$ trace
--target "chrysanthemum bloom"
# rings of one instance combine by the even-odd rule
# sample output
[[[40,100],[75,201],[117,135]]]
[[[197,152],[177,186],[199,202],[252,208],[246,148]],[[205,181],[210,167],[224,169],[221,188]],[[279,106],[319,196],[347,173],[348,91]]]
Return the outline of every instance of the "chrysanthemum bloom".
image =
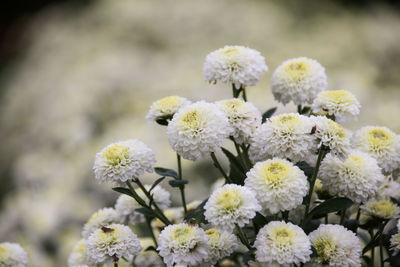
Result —
[[[87,255],[87,251],[84,238],[82,239],[77,242],[68,258],[68,267],[90,267],[94,265],[94,263],[89,259]]]
[[[256,248],[255,256],[257,261],[266,266],[290,266],[293,264],[299,265],[310,260],[310,256],[312,252],[309,238],[301,228],[291,223],[286,223],[282,221],[272,221],[266,225],[260,230],[254,243],[254,247]]]
[[[269,69],[265,63],[265,58],[256,50],[241,46],[226,46],[208,54],[205,60],[203,71],[206,81],[215,83],[218,81],[225,83],[231,83],[235,85],[236,89],[243,87],[256,85],[259,81],[262,74]]]
[[[25,251],[20,245],[16,243],[4,242],[5,243],[0,243],[0,266],[5,267],[24,267],[27,265],[28,261],[27,253]]]
[[[312,245],[317,250],[317,257],[313,258],[310,263],[305,266],[320,267],[330,266],[335,267],[357,267],[361,266],[362,244],[356,235],[351,231],[340,225],[335,225],[328,224],[324,225],[320,225],[318,229],[310,233],[309,235]]]
[[[168,120],[172,119],[173,115],[181,108],[190,104],[191,102],[185,98],[184,97],[176,96],[169,96],[158,100],[151,105],[150,108],[149,112],[146,117],[147,118],[149,122],[156,122],[160,120]]]
[[[274,214],[278,213],[280,211],[285,211],[293,209],[302,203],[303,197],[307,194],[309,186],[305,173],[286,159],[273,158],[272,160],[268,160],[256,163],[254,167],[246,174],[245,186],[253,190],[256,194],[257,200],[267,213]]]
[[[174,116],[167,128],[167,134],[169,143],[173,149],[175,151],[184,158],[190,160],[196,160],[203,156],[207,156],[221,146],[223,140],[231,135],[233,129],[230,127],[228,119],[222,111],[218,108],[216,104],[207,103],[203,101],[200,101],[180,109]]]
[[[400,233],[399,233],[392,235],[392,236],[390,240],[390,248],[393,252],[394,255],[397,255],[400,251]]]
[[[113,183],[118,186],[133,178],[139,178],[145,171],[152,172],[152,168],[156,161],[154,152],[144,143],[138,140],[128,140],[111,144],[106,147],[96,154],[95,162],[93,169],[95,174],[95,178],[101,183],[108,181]]]
[[[308,103],[311,104],[320,92],[326,90],[328,85],[324,67],[315,60],[304,57],[285,60],[274,72],[271,79],[272,85],[272,92],[276,100],[284,104],[286,104],[293,100],[295,105],[300,105]]]
[[[142,267],[160,267],[164,266],[164,265],[161,259],[157,253],[153,250],[146,250],[149,246],[154,246],[154,243],[151,238],[139,238],[142,249],[139,255],[134,258],[134,262],[135,266]]]
[[[357,203],[362,203],[374,197],[378,189],[379,184],[384,178],[378,165],[375,159],[363,152],[359,151],[352,151],[345,160],[331,154],[328,154],[322,162],[318,175],[323,184],[323,188],[327,190],[332,195],[339,195],[348,198]]]
[[[210,245],[209,257],[206,262],[202,266],[210,266],[214,264],[219,260],[232,254],[239,246],[238,241],[235,235],[229,232],[224,231],[220,231],[214,228],[212,228],[205,231],[205,233],[209,238],[208,244]]]
[[[236,142],[240,144],[248,142],[253,135],[255,131],[261,124],[261,114],[259,110],[250,102],[246,102],[240,99],[230,99],[217,102],[217,104],[221,110],[225,113],[233,130],[232,136]]]
[[[86,243],[88,257],[93,261],[97,263],[102,263],[110,265],[111,263],[116,262],[122,257],[129,258],[138,255],[141,249],[140,243],[138,237],[132,231],[129,227],[124,225],[118,224],[112,224],[108,226],[98,229],[91,234],[87,240]]]
[[[394,180],[391,176],[387,176],[380,185],[375,198],[378,200],[389,199],[391,198],[400,199],[400,183]]]
[[[400,167],[400,137],[392,131],[386,127],[367,126],[362,128],[355,132],[352,138],[353,145],[358,149],[368,153],[377,160],[379,165],[385,173],[389,173],[396,169]]]
[[[347,91],[343,90],[330,90],[328,91],[324,91],[319,93],[317,97],[313,103],[313,112],[316,113],[328,114],[330,116],[334,116],[337,121],[341,122],[349,120],[354,120],[360,112],[360,108],[361,106],[359,102],[353,94]]]
[[[261,206],[259,205],[254,192],[246,187],[233,184],[227,184],[213,192],[204,207],[206,209],[204,214],[208,222],[209,222],[218,228],[228,231],[232,231],[236,224],[242,227],[255,217],[256,213],[261,210]]]
[[[158,249],[159,253],[163,258],[168,267],[177,266],[198,266],[208,258],[210,249],[208,242],[209,239],[202,229],[197,226],[184,223],[179,223],[181,224],[170,225],[164,228],[164,229],[160,234],[158,242]]]
[[[136,200],[129,196],[121,194],[117,200],[115,205],[115,209],[117,213],[120,218],[121,222],[127,221],[133,224],[137,223],[141,223],[145,222],[145,218],[143,214],[135,210],[142,207],[136,202]],[[170,197],[170,193],[159,185],[158,185],[152,189],[151,193],[153,196],[154,201],[161,210],[165,209],[169,207],[171,203]],[[149,204],[149,201],[143,191],[139,187],[136,191],[139,196]],[[152,185],[145,185],[146,190],[149,191]]]
[[[92,232],[103,226],[106,226],[114,223],[118,223],[120,222],[120,218],[117,213],[113,208],[102,208],[96,212],[92,215],[84,226],[82,231],[82,235],[84,238],[88,238]]]
[[[349,131],[339,124],[330,119],[323,116],[313,116],[310,118],[314,124],[315,128],[314,135],[317,139],[320,147],[322,145],[329,148],[331,152],[341,157],[345,156],[349,152],[351,148],[351,143],[350,141],[351,135],[350,131]]]
[[[314,153],[316,148],[315,141],[311,133],[313,125],[312,121],[308,117],[294,113],[288,113],[275,116],[260,126],[254,135],[249,151],[251,160],[254,162],[265,160],[272,157],[287,158],[294,162],[303,161],[309,158],[311,153]]]
[[[399,216],[400,212],[400,208],[394,203],[389,200],[382,200],[378,201],[372,200],[373,201],[369,201],[363,205],[361,207],[362,212],[367,215],[386,220],[395,218]]]

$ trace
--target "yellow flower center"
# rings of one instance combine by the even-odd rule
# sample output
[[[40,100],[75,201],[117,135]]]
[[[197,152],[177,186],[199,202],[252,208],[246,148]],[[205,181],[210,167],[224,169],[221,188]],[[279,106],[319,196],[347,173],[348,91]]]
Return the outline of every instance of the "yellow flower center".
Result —
[[[283,243],[291,243],[292,238],[294,234],[293,232],[286,228],[282,228],[278,229],[274,232],[273,237],[274,241],[282,244]]]
[[[217,229],[213,228],[210,229],[206,231],[205,230],[205,234],[209,236],[211,244],[212,243],[213,243],[217,242],[220,238],[221,234]]]
[[[178,107],[179,107],[180,103],[180,97],[176,96],[171,96],[160,99],[156,102],[158,103],[156,103],[158,107],[161,111],[169,111]]]
[[[9,253],[10,252],[8,248],[6,246],[2,245],[0,245],[0,261],[2,258],[6,258],[6,257]]]
[[[239,48],[237,47],[228,47],[220,51],[220,54],[225,55],[223,56],[231,57],[238,54],[239,52]]]
[[[296,79],[301,79],[309,70],[309,65],[307,62],[299,61],[294,61],[285,66],[284,70],[291,78]]]
[[[202,121],[202,117],[201,116],[196,110],[191,110],[193,111],[190,111],[185,114],[184,115],[181,120],[183,122],[183,126],[187,129],[190,129],[197,128],[201,125]]]
[[[217,204],[223,208],[224,210],[231,211],[235,210],[241,206],[242,202],[242,198],[240,194],[235,190],[228,190],[220,193],[217,197]]]
[[[277,123],[283,126],[285,126],[289,128],[293,128],[300,124],[300,119],[296,116],[292,114],[283,114],[285,115],[280,115],[275,118],[275,121],[277,121]]]
[[[348,156],[347,161],[351,164],[363,164],[365,161],[366,160],[362,157],[358,155],[353,155],[353,154]]]
[[[329,238],[323,238],[321,237],[314,242],[313,245],[317,252],[318,257],[324,264],[328,264],[330,260],[335,253],[336,247],[335,242]]]
[[[391,146],[393,143],[394,139],[394,135],[390,132],[382,128],[374,128],[368,132],[368,143],[373,146],[376,147],[387,146]]]
[[[182,226],[174,229],[173,234],[174,239],[181,243],[182,243],[191,239],[193,235],[193,230],[190,226],[186,225],[188,226]]]
[[[264,179],[265,179],[274,186],[279,186],[284,180],[288,178],[289,174],[289,169],[287,165],[280,162],[269,162],[264,165],[262,169],[263,171],[262,175]]]
[[[344,138],[346,134],[345,129],[339,124],[331,120],[328,121],[328,122],[330,126],[330,128],[334,133],[337,136],[341,138]]]
[[[118,144],[114,144],[107,149],[104,154],[105,157],[110,164],[114,166],[120,164],[123,160],[124,159],[128,159],[129,157],[129,152],[128,148]]]
[[[397,210],[397,206],[393,203],[391,201],[385,200],[380,200],[382,201],[373,202],[368,204],[367,207],[370,210],[376,215],[380,217],[387,218],[391,217],[395,214]]]
[[[321,97],[329,99],[337,103],[346,104],[344,103],[351,104],[353,103],[353,99],[351,95],[348,91],[342,90],[334,90],[332,91],[325,91],[321,93]]]
[[[230,109],[236,112],[239,108],[243,106],[244,104],[241,100],[235,99],[231,99],[233,100],[228,100],[223,102],[222,104],[225,108]]]

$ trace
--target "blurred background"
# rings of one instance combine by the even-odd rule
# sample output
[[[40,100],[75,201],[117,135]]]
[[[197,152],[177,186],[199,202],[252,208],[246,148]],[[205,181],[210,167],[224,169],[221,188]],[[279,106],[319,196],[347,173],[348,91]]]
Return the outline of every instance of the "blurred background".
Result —
[[[95,153],[111,142],[131,138],[138,138],[151,146],[157,153],[158,166],[175,168],[175,155],[169,148],[163,126],[147,124],[145,117],[150,104],[161,97],[177,94],[193,100],[205,99],[211,101],[232,97],[230,86],[222,84],[212,85],[206,83],[202,75],[202,66],[205,57],[209,52],[228,44],[245,45],[258,50],[264,55],[270,70],[258,85],[247,90],[249,100],[263,111],[277,105],[279,112],[294,111],[294,105],[280,106],[271,97],[269,79],[273,70],[284,60],[292,57],[305,56],[316,59],[326,68],[330,89],[346,89],[354,93],[362,104],[362,113],[357,122],[345,125],[353,130],[365,124],[386,125],[400,134],[400,9],[396,1],[304,1],[275,0],[267,1],[204,0],[200,1],[178,0],[58,1],[40,0],[34,1],[13,1],[11,6],[1,8],[0,35],[0,136],[1,143],[0,164],[0,241],[20,242],[28,252],[31,266],[66,266],[66,260],[73,245],[80,237],[81,228],[88,217],[99,208],[113,205],[118,195],[112,191],[110,185],[98,185],[93,177],[92,168]],[[184,176],[189,180],[188,195],[189,201],[204,198],[218,174],[207,170],[212,161],[206,159],[195,164],[184,160]],[[150,182],[158,177],[150,175],[145,178]],[[179,201],[175,191],[174,200]]]

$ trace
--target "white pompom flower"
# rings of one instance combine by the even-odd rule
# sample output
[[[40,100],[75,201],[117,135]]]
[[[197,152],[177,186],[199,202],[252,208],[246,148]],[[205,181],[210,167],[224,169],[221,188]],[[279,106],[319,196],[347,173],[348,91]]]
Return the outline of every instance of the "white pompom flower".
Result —
[[[378,200],[387,200],[391,198],[400,199],[400,184],[399,182],[394,180],[391,176],[387,176],[380,185],[375,198]]]
[[[354,133],[352,140],[353,145],[358,149],[368,153],[377,160],[379,165],[385,173],[389,173],[398,168],[400,168],[400,136],[396,134],[387,127],[365,126]]]
[[[134,258],[134,266],[143,267],[163,267],[164,265],[160,257],[155,250],[146,250],[149,246],[154,246],[154,241],[150,238],[141,238],[139,239],[142,249],[139,255]]]
[[[90,259],[87,254],[87,250],[84,239],[80,239],[75,245],[71,253],[68,258],[68,267],[90,267],[96,265]]]
[[[400,212],[400,208],[394,203],[389,200],[378,200],[380,201],[372,200],[368,201],[368,202],[361,206],[361,211],[365,214],[374,217],[382,219],[387,220],[399,217]]]
[[[203,69],[203,73],[206,80],[211,83],[211,82],[215,83],[218,81],[225,83],[231,83],[235,85],[236,89],[238,89],[242,87],[253,86],[259,82],[260,78],[264,72],[268,71],[268,67],[265,63],[265,58],[258,51],[242,46],[226,46],[208,54],[206,57]]]
[[[210,247],[208,243],[209,238],[202,229],[195,225],[191,225],[184,223],[179,223],[181,224],[170,225],[164,228],[164,230],[160,233],[158,241],[158,248],[159,254],[163,257],[164,261],[168,267],[177,266],[198,266],[208,258],[210,250]]]
[[[217,102],[217,104],[224,113],[228,119],[230,124],[234,131],[233,130],[232,136],[238,144],[246,143],[250,140],[253,135],[255,131],[261,124],[261,114],[259,110],[250,102],[246,102],[240,99],[230,99]]]
[[[95,174],[95,178],[101,183],[108,181],[118,186],[133,178],[138,178],[146,172],[153,172],[153,166],[156,161],[154,152],[144,143],[138,140],[127,140],[108,145],[98,153],[96,155],[95,161],[93,169]]]
[[[174,116],[167,128],[167,134],[169,143],[174,151],[184,158],[193,161],[203,157],[207,156],[221,146],[224,139],[230,136],[233,130],[230,126],[227,118],[224,113],[220,110],[216,104],[208,103],[200,101],[180,109]]]
[[[191,102],[185,98],[184,97],[176,96],[169,96],[158,100],[151,105],[148,113],[146,117],[149,122],[156,122],[159,120],[168,120],[172,119],[173,115],[181,108],[190,104]]]
[[[115,205],[115,209],[117,213],[120,218],[121,222],[125,221],[133,224],[145,222],[145,218],[143,214],[135,210],[142,207],[136,201],[136,200],[129,196],[122,194],[117,200]],[[151,193],[153,196],[154,201],[161,210],[163,210],[169,207],[171,203],[170,197],[170,193],[159,185],[157,185],[152,189]],[[137,188],[136,191],[139,196],[149,204],[149,200],[147,198],[144,192],[139,188]],[[152,185],[145,185],[146,190],[149,191]]]
[[[293,209],[302,203],[303,197],[307,194],[309,186],[304,172],[287,160],[276,158],[256,163],[254,167],[246,174],[245,186],[253,190],[256,194],[257,200],[267,213],[271,214],[275,214],[281,211],[285,211]]]
[[[82,231],[82,235],[84,238],[88,238],[92,232],[103,226],[106,226],[114,223],[118,223],[120,222],[120,218],[117,213],[115,209],[111,208],[102,208],[93,214],[89,219],[84,226]]]
[[[3,242],[5,243],[0,243],[0,266],[5,267],[23,267],[27,266],[28,262],[28,257],[26,252],[25,251],[19,244],[15,243],[7,242]]]
[[[313,112],[319,114],[317,113],[327,114],[330,116],[334,116],[337,121],[342,122],[356,119],[358,114],[360,113],[360,109],[361,105],[357,99],[353,94],[348,91],[342,90],[327,90],[319,93],[317,97],[313,103]]]
[[[380,183],[384,178],[378,165],[375,159],[363,152],[359,151],[352,151],[344,160],[331,154],[328,154],[323,161],[318,175],[323,184],[323,189],[325,189],[332,195],[337,195],[346,197],[357,203],[362,203],[374,197],[378,189]]]
[[[355,234],[341,225],[336,225],[326,224],[321,226],[316,230],[309,234],[312,245],[317,251],[317,257],[313,258],[310,263],[305,266],[320,267],[330,266],[335,267],[357,267],[361,266],[362,246],[361,242]]]
[[[204,207],[205,211],[204,215],[208,222],[220,229],[228,231],[232,231],[236,225],[241,227],[250,222],[250,220],[256,216],[256,212],[261,211],[261,206],[259,205],[254,192],[248,188],[243,186],[232,184],[227,184],[213,192]]]
[[[314,135],[317,139],[320,147],[322,145],[329,148],[331,152],[343,158],[351,149],[351,140],[350,142],[351,135],[350,131],[346,129],[342,126],[334,121],[323,116],[313,116],[309,119],[314,123],[315,128]]]
[[[254,136],[251,143],[249,153],[251,160],[254,162],[265,160],[273,157],[286,158],[294,162],[303,161],[310,158],[311,154],[315,153],[316,149],[315,141],[311,133],[313,127],[313,123],[308,117],[294,113],[284,113],[286,114],[277,115],[268,120],[259,127]]]
[[[205,233],[209,238],[208,244],[210,245],[209,257],[205,263],[203,263],[203,266],[211,266],[219,260],[232,254],[239,246],[239,244],[236,236],[230,232],[222,231],[212,228],[205,231]]]
[[[390,248],[393,252],[393,255],[395,255],[399,254],[400,250],[400,233],[399,233],[392,235],[392,236],[390,240]]]
[[[263,266],[291,266],[294,264],[299,265],[310,260],[310,256],[312,252],[310,240],[303,230],[299,226],[281,221],[272,221],[263,227],[258,234],[254,246],[256,249],[255,256],[257,261]]]
[[[140,241],[136,235],[132,231],[129,227],[124,225],[118,224],[112,224],[108,226],[98,229],[92,233],[86,241],[86,245],[88,257],[93,261],[97,263],[106,264],[110,265],[111,263],[116,262],[123,257],[128,258],[138,255],[141,249]]]
[[[325,91],[328,87],[327,78],[324,67],[315,60],[304,57],[298,57],[300,58],[295,58],[284,61],[274,72],[271,79],[272,87],[272,92],[276,100],[284,104],[286,104],[293,100],[294,105],[311,104],[313,101],[321,91]]]

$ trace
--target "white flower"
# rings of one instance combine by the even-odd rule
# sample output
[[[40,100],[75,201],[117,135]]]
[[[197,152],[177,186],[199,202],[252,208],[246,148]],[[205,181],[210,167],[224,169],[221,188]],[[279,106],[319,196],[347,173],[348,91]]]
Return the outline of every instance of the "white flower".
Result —
[[[319,93],[317,97],[313,103],[313,113],[325,113],[331,116],[334,116],[337,121],[342,122],[355,119],[360,112],[360,108],[361,106],[359,102],[353,94],[347,91],[343,90],[332,90],[324,91]]]
[[[224,83],[233,83],[238,90],[241,87],[252,86],[256,85],[259,81],[262,74],[268,70],[264,57],[256,50],[241,46],[226,46],[208,54],[205,60],[203,71],[205,78],[208,82],[215,82],[220,81]]]
[[[387,176],[380,185],[376,195],[376,199],[381,200],[385,199],[389,199],[392,197],[396,199],[400,199],[400,183],[394,180],[391,176]]]
[[[254,167],[246,174],[245,186],[253,190],[256,194],[257,199],[261,206],[267,211],[272,214],[276,214],[280,211],[285,211],[293,209],[302,203],[303,197],[307,194],[309,186],[308,183],[307,178],[301,169],[284,159],[274,158],[272,160],[268,160],[256,163]]]
[[[251,160],[254,162],[265,160],[272,157],[287,158],[294,162],[303,161],[310,158],[310,155],[315,152],[316,148],[315,141],[311,133],[313,125],[312,121],[308,117],[294,113],[288,113],[274,116],[259,127],[254,136],[249,151]]]
[[[272,221],[263,227],[259,232],[255,241],[254,246],[256,249],[255,256],[257,261],[266,266],[272,266],[276,265],[289,266],[293,264],[299,265],[308,261],[312,252],[311,249],[311,244],[309,239],[305,233],[300,227],[293,224],[277,221]]]
[[[208,235],[209,239],[208,243],[210,246],[209,258],[208,258],[206,263],[202,265],[209,267],[214,264],[219,260],[232,254],[239,246],[238,241],[235,235],[229,232],[224,231],[220,231],[214,228],[212,228],[205,231],[205,234]]]
[[[285,60],[274,72],[271,79],[272,85],[272,92],[276,100],[284,104],[288,104],[292,100],[296,105],[300,105],[308,103],[311,104],[320,92],[326,90],[328,85],[324,67],[320,65],[317,61],[304,57]]]
[[[123,225],[119,224],[112,224],[108,226],[98,229],[92,233],[89,237],[86,242],[87,252],[90,259],[97,263],[102,263],[110,265],[113,262],[117,262],[121,257],[129,258],[138,255],[141,249],[140,243],[137,237],[128,226]]]
[[[378,165],[375,159],[363,152],[359,151],[352,151],[345,160],[343,160],[329,153],[322,162],[318,175],[323,184],[323,188],[327,190],[332,195],[339,195],[348,198],[357,203],[362,203],[375,196],[379,184],[384,178]]]
[[[152,172],[152,168],[156,161],[154,152],[145,144],[138,140],[128,140],[111,144],[106,147],[96,154],[95,162],[93,169],[97,180],[101,183],[108,181],[113,183],[116,185],[120,185],[133,178],[139,178],[145,171]]]
[[[167,130],[168,140],[174,151],[184,158],[190,160],[196,160],[202,157],[207,156],[221,146],[222,142],[225,138],[229,137],[232,131],[227,118],[223,112],[217,107],[217,105],[200,101],[180,109],[174,116],[168,126]]]
[[[392,236],[390,240],[390,248],[393,252],[393,255],[397,255],[400,251],[400,233],[399,233],[392,235]]]
[[[204,207],[205,211],[204,215],[209,222],[218,228],[229,231],[233,230],[236,224],[242,227],[255,217],[256,213],[261,210],[261,206],[259,205],[254,192],[246,187],[233,184],[227,184],[213,192]]]
[[[23,248],[18,244],[17,243],[3,242],[5,243],[0,243],[0,266],[3,267],[24,267],[26,266],[28,262],[28,258],[27,254]]]
[[[181,108],[190,104],[191,102],[185,98],[184,97],[176,96],[169,96],[158,100],[151,105],[150,108],[149,112],[146,117],[150,123],[159,120],[168,120],[172,119],[173,115]]]
[[[204,260],[208,259],[210,247],[208,243],[209,238],[202,229],[197,226],[184,223],[179,223],[181,224],[170,225],[164,228],[164,229],[160,234],[158,241],[159,245],[157,249],[167,265],[167,267],[178,266],[199,266]]]
[[[231,126],[234,130],[232,135],[236,142],[240,144],[244,143],[248,143],[255,131],[261,124],[261,113],[253,104],[249,102],[245,102],[240,99],[230,99],[217,102],[217,104],[227,117]]]
[[[115,205],[115,209],[122,222],[126,221],[133,224],[146,222],[144,215],[135,210],[142,207],[136,202],[136,200],[129,196],[122,194],[117,200]],[[163,210],[169,207],[171,203],[170,197],[170,193],[159,185],[156,185],[151,192],[153,196],[154,201],[161,210]],[[139,188],[135,190],[139,196],[149,204],[149,201],[143,191]],[[152,185],[145,185],[146,190],[149,191]]]
[[[164,214],[172,224],[176,224],[182,222],[182,221],[184,217],[184,212],[183,207],[172,207],[174,208],[169,208],[164,210],[163,212]],[[164,229],[165,225],[162,221],[157,218],[156,217],[153,221],[152,219],[151,225],[156,235],[157,235]]]
[[[351,135],[349,131],[334,121],[323,116],[312,116],[310,119],[313,121],[315,128],[314,136],[317,138],[320,143],[320,145],[324,145],[325,147],[329,147],[330,151],[335,154],[342,157],[346,155],[350,151],[351,147],[350,139]]]
[[[92,215],[84,226],[82,231],[82,235],[84,238],[88,238],[92,232],[103,226],[107,226],[107,225],[120,222],[120,218],[117,213],[113,208],[102,208],[96,212]]]
[[[89,267],[94,265],[94,263],[89,259],[87,255],[87,251],[84,238],[82,239],[77,242],[68,258],[68,267]]]
[[[377,160],[379,165],[385,173],[389,173],[396,169],[400,167],[400,137],[392,131],[386,127],[367,126],[360,129],[354,133],[352,140],[353,144],[356,148],[368,153]]]
[[[142,249],[139,255],[134,258],[134,262],[135,266],[142,267],[160,267],[164,266],[164,265],[159,255],[153,250],[145,250],[150,246],[154,246],[154,243],[151,238],[139,238]]]
[[[371,200],[361,206],[361,210],[362,210],[364,214],[382,219],[386,219],[386,220],[398,217],[400,213],[400,208],[394,203],[389,200],[381,200],[377,201],[375,200]]]
[[[320,225],[318,229],[309,234],[310,239],[313,246],[317,252],[317,257],[312,259],[310,263],[305,266],[320,267],[328,266],[337,267],[361,267],[361,260],[362,244],[356,235],[341,225],[333,225],[327,224],[325,225]]]

